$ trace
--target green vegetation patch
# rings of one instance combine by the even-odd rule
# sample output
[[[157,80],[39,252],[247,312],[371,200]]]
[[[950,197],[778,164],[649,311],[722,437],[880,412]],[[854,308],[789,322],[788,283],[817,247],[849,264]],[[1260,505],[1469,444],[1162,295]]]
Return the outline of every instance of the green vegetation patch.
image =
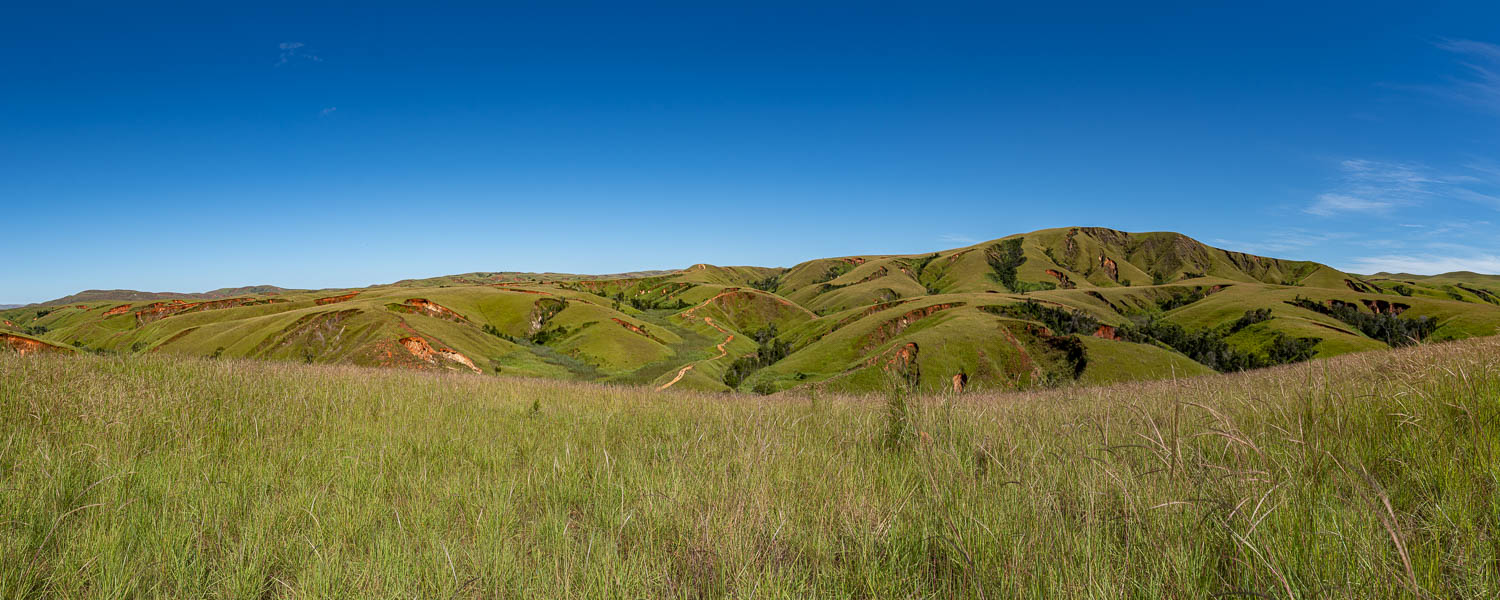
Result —
[[[989,246],[984,251],[986,261],[993,271],[989,275],[992,280],[1000,284],[1007,290],[1014,293],[1025,293],[1031,291],[1056,289],[1056,285],[1049,282],[1026,282],[1019,280],[1017,270],[1027,259],[1022,246],[1024,238],[1014,237]]]
[[[1393,347],[1411,345],[1419,342],[1431,335],[1438,327],[1437,319],[1429,317],[1403,318],[1396,314],[1374,312],[1370,313],[1362,312],[1357,305],[1337,300],[1319,302],[1299,296],[1286,304],[1288,304],[1330,316],[1357,328],[1368,337],[1381,341]]]
[[[162,356],[64,357],[0,355],[0,495],[0,595],[10,597],[650,598],[1491,598],[1500,590],[1500,528],[1493,501],[1500,419],[1500,339],[1488,338],[1336,358],[1322,363],[1237,376],[1001,395],[849,397],[823,393],[763,399],[531,380]]]

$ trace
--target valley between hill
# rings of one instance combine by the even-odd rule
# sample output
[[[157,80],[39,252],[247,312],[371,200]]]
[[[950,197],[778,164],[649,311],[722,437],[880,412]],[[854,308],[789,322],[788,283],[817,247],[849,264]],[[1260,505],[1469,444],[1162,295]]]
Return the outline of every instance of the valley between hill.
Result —
[[[1092,226],[1037,231],[929,254],[852,256],[811,260],[788,268],[695,266],[679,271],[600,276],[511,273],[470,273],[354,289],[294,291],[265,285],[184,295],[92,290],[45,304],[0,311],[2,346],[22,352],[148,353],[379,366],[648,385],[655,388],[771,393],[800,388],[857,392],[900,386],[925,391],[1026,389],[1067,384],[1159,379],[1235,371],[1417,343],[1493,335],[1500,326],[1500,285],[1495,277],[1462,273],[1428,277],[1398,274],[1355,275],[1312,262],[1267,258],[1211,247],[1176,233],[1129,233]]]

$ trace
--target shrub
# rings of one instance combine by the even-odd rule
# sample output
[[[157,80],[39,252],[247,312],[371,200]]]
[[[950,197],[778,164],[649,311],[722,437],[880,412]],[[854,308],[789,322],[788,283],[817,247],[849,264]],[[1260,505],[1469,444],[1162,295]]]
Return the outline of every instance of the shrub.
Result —
[[[1118,329],[1117,334],[1123,339],[1140,343],[1159,342],[1219,372],[1241,371],[1307,360],[1314,355],[1313,348],[1323,340],[1319,338],[1293,338],[1279,332],[1273,332],[1264,355],[1235,348],[1228,343],[1227,338],[1245,327],[1269,319],[1269,312],[1248,311],[1240,319],[1226,327],[1189,331],[1178,325],[1160,320],[1153,316],[1136,318],[1131,324]]]
[[[723,380],[728,387],[736,389],[753,373],[782,359],[791,353],[792,347],[790,343],[775,339],[779,331],[774,323],[751,334],[751,338],[756,340],[760,345],[755,354],[738,358],[726,369]],[[753,390],[759,393],[772,393],[770,392],[760,392],[761,385],[759,382]]]
[[[1228,333],[1230,335],[1238,332],[1251,325],[1266,321],[1271,319],[1271,310],[1268,308],[1254,309],[1245,311],[1243,316],[1230,325]]]
[[[1457,284],[1457,287],[1478,297],[1485,302],[1493,304],[1500,304],[1500,297],[1487,289],[1467,286],[1463,284]]]
[[[1078,310],[1070,311],[1040,303],[1033,299],[1028,299],[1026,302],[999,306],[980,306],[980,310],[996,315],[1025,320],[1035,321],[1043,324],[1056,335],[1084,334],[1091,336],[1102,324],[1096,319]]]
[[[1202,286],[1196,286],[1190,289],[1177,290],[1173,291],[1169,297],[1164,299],[1158,299],[1156,302],[1158,309],[1164,312],[1199,301],[1207,296],[1207,289]]]
[[[1404,318],[1394,314],[1378,313],[1366,313],[1359,310],[1358,305],[1334,300],[1329,305],[1299,296],[1286,303],[1333,317],[1358,329],[1365,335],[1394,347],[1412,345],[1424,339],[1433,333],[1439,324],[1432,317]]]
[[[1012,292],[1020,292],[1017,277],[1017,268],[1026,261],[1022,247],[1023,238],[1014,238],[994,244],[985,249],[986,260],[993,272],[990,277]]]
[[[759,280],[751,281],[750,286],[758,290],[770,292],[774,292],[779,287],[780,279],[780,275],[773,275]]]

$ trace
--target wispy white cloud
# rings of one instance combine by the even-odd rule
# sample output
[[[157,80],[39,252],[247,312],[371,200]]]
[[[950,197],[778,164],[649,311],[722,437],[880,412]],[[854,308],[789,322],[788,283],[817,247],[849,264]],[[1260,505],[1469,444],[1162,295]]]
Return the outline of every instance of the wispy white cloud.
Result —
[[[1446,85],[1428,86],[1423,89],[1442,97],[1468,104],[1486,110],[1500,112],[1500,45],[1471,40],[1444,40],[1436,44],[1440,49],[1461,55],[1466,77],[1453,77]]]
[[[1303,255],[1304,251],[1355,238],[1355,234],[1344,232],[1320,232],[1301,229],[1288,229],[1270,233],[1259,242],[1249,242],[1220,238],[1209,240],[1219,247],[1229,250],[1263,255],[1286,254]]]
[[[319,117],[326,117],[337,111],[337,107],[326,107],[319,112]]]
[[[1484,205],[1500,210],[1500,198],[1492,194],[1481,193],[1467,188],[1455,188],[1451,190],[1453,198],[1477,204]]]
[[[1418,204],[1433,194],[1431,187],[1436,181],[1426,173],[1426,168],[1415,164],[1377,161],[1361,159],[1340,161],[1340,183],[1335,189],[1319,194],[1314,202],[1304,210],[1308,213],[1321,216],[1331,216],[1344,213],[1387,214],[1397,207]]]
[[[301,42],[283,42],[278,45],[280,51],[278,61],[275,65],[279,67],[294,61],[306,60],[313,62],[323,62],[320,57],[305,50],[305,44]]]
[[[1360,159],[1349,159],[1339,163],[1339,183],[1332,189],[1318,195],[1303,211],[1318,216],[1332,216],[1348,214],[1377,215],[1388,215],[1401,208],[1419,206],[1435,200],[1455,200],[1473,203],[1500,209],[1500,197],[1472,189],[1476,187],[1493,185],[1494,176],[1471,168],[1469,173],[1439,173],[1421,164]]]
[[[1481,273],[1500,273],[1500,255],[1472,251],[1468,254],[1460,256],[1449,254],[1424,254],[1402,255],[1395,254],[1355,258],[1349,267],[1342,269],[1349,272],[1368,273],[1386,272],[1430,275],[1458,271],[1471,271]]]
[[[1304,210],[1308,213],[1321,216],[1331,216],[1342,213],[1365,213],[1388,214],[1395,206],[1395,202],[1360,197],[1339,193],[1325,193],[1319,195],[1314,203]]]
[[[961,244],[965,244],[965,245],[978,243],[980,241],[969,236],[960,234],[948,233],[940,236],[939,240],[944,243]]]

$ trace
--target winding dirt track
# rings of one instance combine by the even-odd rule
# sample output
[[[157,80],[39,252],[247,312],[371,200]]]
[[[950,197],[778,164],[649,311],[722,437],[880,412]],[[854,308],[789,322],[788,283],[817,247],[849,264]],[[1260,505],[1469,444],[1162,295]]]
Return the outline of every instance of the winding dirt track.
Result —
[[[727,355],[727,351],[726,346],[733,340],[735,336],[713,322],[712,318],[708,317],[703,317],[705,323],[722,333],[727,335],[726,339],[717,345],[718,355],[710,358],[697,361],[681,368],[672,380],[658,387],[657,390],[660,391],[667,389],[682,379],[688,371],[692,370],[697,363],[719,359]]]

